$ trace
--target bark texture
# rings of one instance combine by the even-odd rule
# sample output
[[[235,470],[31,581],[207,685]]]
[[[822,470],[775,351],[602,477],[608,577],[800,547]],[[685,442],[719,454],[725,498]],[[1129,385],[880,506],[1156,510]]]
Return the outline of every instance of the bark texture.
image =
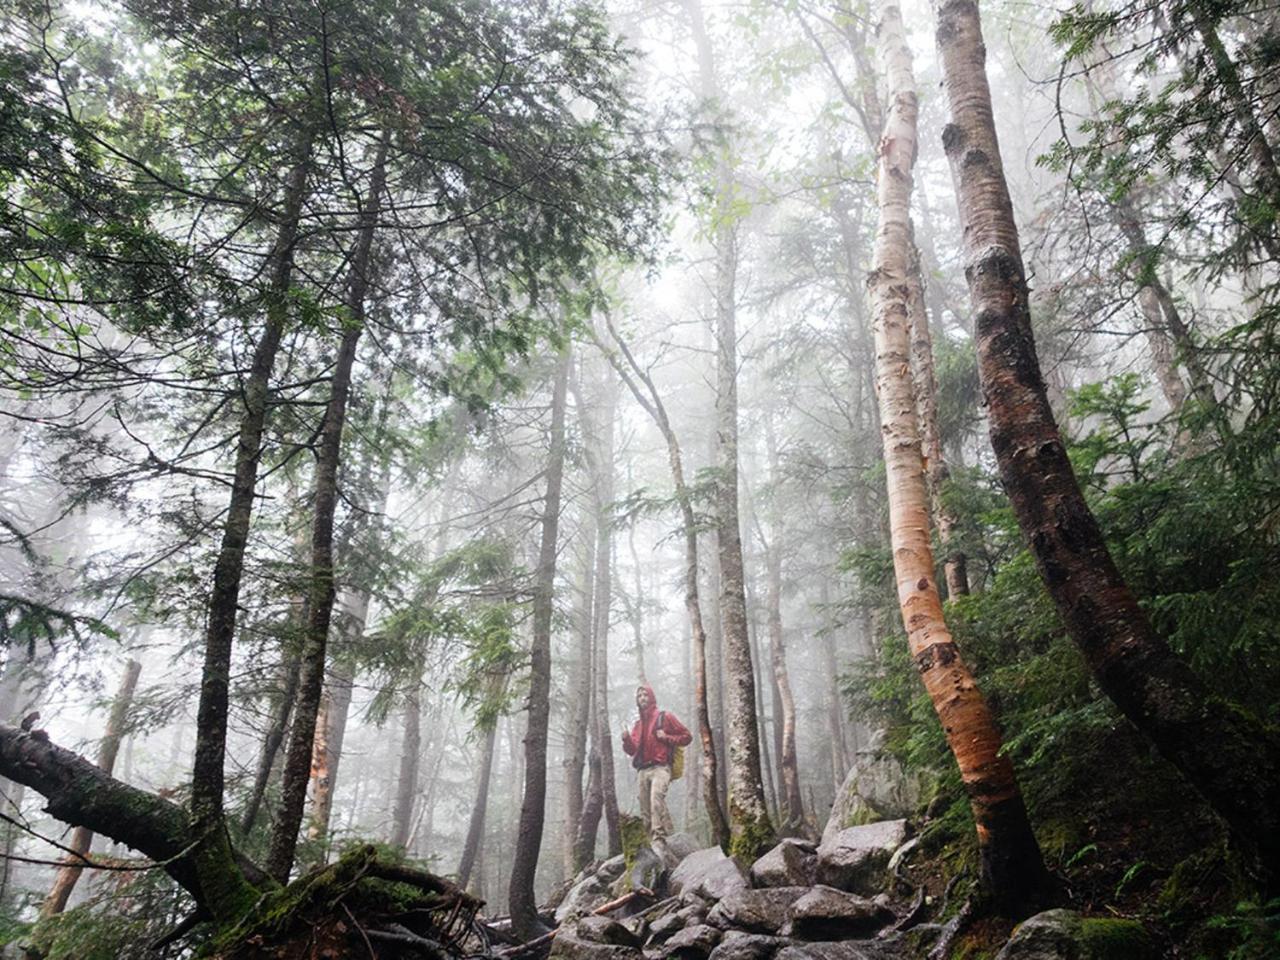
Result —
[[[212,884],[200,884],[200,862],[191,848],[197,835],[187,812],[170,801],[117,781],[86,759],[49,741],[47,734],[39,730],[28,732],[0,723],[0,774],[39,792],[46,798],[45,810],[52,816],[72,825],[82,826],[133,848],[154,861],[165,863],[165,870],[198,901],[212,908],[223,902]],[[231,855],[221,869],[229,874],[240,874]],[[234,916],[222,914],[213,909],[215,917]]]
[[[534,890],[534,881],[544,828],[547,773],[547,747],[550,706],[551,624],[565,450],[565,417],[569,356],[565,349],[556,369],[552,400],[549,450],[538,566],[534,591],[533,634],[530,655],[530,685],[528,697],[528,724],[524,740],[525,782],[509,886],[509,903],[513,931],[526,940],[541,932]]]
[[[1042,903],[1048,878],[1009,759],[1001,754],[1001,738],[993,716],[955,644],[944,620],[930,537],[929,508],[910,361],[912,277],[918,276],[913,256],[910,199],[917,136],[915,83],[900,10],[895,3],[882,7],[880,46],[885,62],[890,96],[886,125],[878,147],[877,191],[880,213],[869,286],[876,345],[876,378],[887,479],[891,538],[898,597],[912,655],[958,765],[976,823],[984,881],[1000,910],[1016,917],[1026,916]]]
[[[1025,273],[994,126],[979,13],[972,0],[937,3],[937,38],[952,117],[943,135],[959,199],[967,277],[976,318],[979,369],[989,417],[991,439],[1004,485],[1043,579],[1073,640],[1079,647],[1103,690],[1226,820],[1241,848],[1258,853],[1264,863],[1280,863],[1280,746],[1273,732],[1252,716],[1215,698],[1154,630],[1116,568],[1098,526],[1081,493],[1048,402],[1032,338]]]

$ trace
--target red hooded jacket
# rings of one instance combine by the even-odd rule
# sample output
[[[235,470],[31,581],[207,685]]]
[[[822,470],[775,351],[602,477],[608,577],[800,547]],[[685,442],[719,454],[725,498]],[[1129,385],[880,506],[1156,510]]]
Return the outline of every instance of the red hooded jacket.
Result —
[[[632,765],[638,769],[670,763],[676,746],[686,746],[693,740],[690,731],[672,714],[658,709],[652,688],[646,684],[642,686],[649,694],[648,703],[630,732],[623,732],[623,751],[633,757]],[[659,728],[669,739],[661,741],[655,736]]]

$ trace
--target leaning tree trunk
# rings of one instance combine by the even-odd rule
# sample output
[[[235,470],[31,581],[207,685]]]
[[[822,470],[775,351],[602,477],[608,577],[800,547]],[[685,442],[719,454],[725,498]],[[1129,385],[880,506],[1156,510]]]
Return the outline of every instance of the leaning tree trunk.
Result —
[[[608,330],[626,362],[626,366],[606,351],[623,381],[636,399],[658,426],[667,444],[668,460],[680,512],[685,543],[685,606],[694,647],[695,697],[700,744],[702,793],[714,841],[727,851],[731,837],[728,822],[721,804],[717,757],[710,719],[707,677],[707,636],[702,617],[699,589],[698,527],[692,504],[692,496],[685,479],[681,449],[660,394],[649,373],[639,365],[626,343],[610,325]],[[637,381],[642,382],[647,390],[642,391]]]
[[[1004,486],[1047,588],[1069,632],[1104,691],[1227,822],[1240,846],[1271,865],[1280,862],[1280,745],[1272,731],[1248,713],[1213,696],[1153,628],[1114,564],[1100,529],[1081,492],[1048,403],[1032,337],[1025,272],[994,125],[979,13],[973,0],[946,0],[935,5],[938,22],[937,41],[952,118],[943,135],[959,201],[967,275],[976,319],[978,360],[992,441]]]
[[[295,248],[311,163],[312,144],[308,137],[299,150],[301,157],[288,176],[278,232],[268,263],[270,277],[264,328],[255,348],[243,389],[243,414],[240,421],[230,499],[210,593],[198,708],[190,806],[201,842],[196,854],[209,874],[226,870],[232,856],[224,814],[224,772],[232,651],[245,556],[267,416],[270,379],[288,316]],[[211,894],[218,902],[213,907],[215,915],[237,916],[255,902],[257,893],[235,870]]]
[[[753,860],[774,844],[775,832],[768,813],[762,777],[754,673],[748,634],[742,547],[738,505],[738,419],[736,305],[737,231],[733,209],[736,193],[728,138],[722,130],[715,146],[713,236],[717,363],[716,420],[717,428],[718,474],[715,486],[716,529],[721,583],[719,601],[724,657],[728,743],[729,816],[731,827],[731,853],[745,860]],[[715,110],[721,93],[716,77],[713,51],[699,0],[687,0],[699,62],[700,94],[706,106]]]
[[[1000,909],[1016,917],[1027,915],[1040,904],[1047,889],[1047,876],[1010,760],[1001,753],[1001,738],[994,719],[945,624],[934,570],[925,475],[910,368],[910,299],[914,272],[909,200],[916,149],[917,102],[909,52],[898,6],[889,3],[883,8],[880,43],[891,97],[878,153],[877,188],[880,213],[869,286],[876,344],[876,369],[888,492],[891,537],[898,596],[911,653],[958,764],[976,823],[983,880]]]
[[[472,810],[458,872],[458,885],[464,889],[468,887],[472,872],[477,867],[482,849],[497,731],[496,718],[486,731],[476,792],[476,798]]]
[[[407,695],[404,719],[404,728],[396,795],[393,814],[392,846],[405,850],[411,834],[413,809],[417,791],[421,748],[421,713],[420,680],[415,680],[413,688]]]
[[[97,766],[106,775],[112,774],[141,670],[141,663],[130,659],[126,665],[124,677],[113,701],[98,755]],[[91,847],[94,834],[87,826],[78,826],[74,832],[69,846],[73,854],[66,859],[64,866],[60,868],[39,912],[40,918],[44,919],[62,913],[82,873],[84,859]]]
[[[509,884],[509,905],[513,931],[526,940],[540,932],[534,889],[535,874],[541,846],[545,818],[547,745],[550,707],[551,656],[551,621],[565,450],[565,415],[569,353],[565,349],[557,365],[552,398],[549,451],[539,556],[534,589],[533,632],[530,656],[530,684],[528,696],[528,726],[524,740],[525,780],[516,845]]]
[[[349,325],[345,325],[330,381],[330,395],[323,417],[317,451],[314,485],[311,571],[308,604],[308,622],[302,650],[299,692],[283,773],[281,796],[266,866],[268,872],[278,883],[287,883],[293,865],[311,767],[316,723],[322,694],[329,631],[336,592],[333,555],[333,534],[343,430],[357,347],[364,325],[366,295],[369,287],[370,255],[382,200],[389,135],[383,133],[372,170],[368,196],[359,217],[359,226],[348,274],[346,300]]]

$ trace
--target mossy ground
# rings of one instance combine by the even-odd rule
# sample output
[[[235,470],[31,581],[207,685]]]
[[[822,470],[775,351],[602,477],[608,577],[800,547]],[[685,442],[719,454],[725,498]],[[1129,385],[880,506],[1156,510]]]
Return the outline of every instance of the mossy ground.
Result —
[[[215,935],[199,953],[208,960],[300,960],[304,958],[344,958],[348,956],[370,956],[381,959],[426,957],[430,954],[411,946],[368,942],[366,930],[396,923],[428,937],[434,933],[435,914],[449,903],[441,894],[408,882],[376,876],[380,862],[378,849],[370,845],[351,850],[333,865],[307,873],[283,889],[266,894],[242,922]]]

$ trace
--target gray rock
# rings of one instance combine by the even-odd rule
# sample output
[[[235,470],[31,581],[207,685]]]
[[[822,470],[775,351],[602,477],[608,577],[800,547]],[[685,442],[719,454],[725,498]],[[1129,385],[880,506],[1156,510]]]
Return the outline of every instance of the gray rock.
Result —
[[[659,891],[663,885],[662,881],[667,872],[667,864],[653,851],[652,847],[644,846],[636,851],[635,858],[631,860],[631,869],[613,883],[613,893],[618,897],[629,891],[638,890],[643,886],[647,890]]]
[[[752,884],[757,887],[803,886],[813,884],[816,876],[817,857],[814,845],[801,840],[785,839],[752,864],[749,873]]]
[[[675,832],[665,839],[665,844],[669,853],[674,857],[677,864],[700,849],[699,841],[690,834],[682,832]]]
[[[712,901],[719,900],[730,894],[748,889],[750,885],[744,871],[717,846],[697,851],[684,858],[670,875],[669,882],[672,892],[693,894]]]
[[[908,774],[885,748],[883,731],[877,731],[869,745],[857,752],[854,763],[838,791],[823,832],[823,842],[848,827],[877,821],[911,816],[920,805],[928,787],[928,778],[923,774]]]
[[[553,939],[549,957],[561,960],[643,960],[643,954],[637,948],[613,944],[596,943],[577,936],[575,930],[571,928],[563,930]]]
[[[707,906],[702,900],[685,906],[672,913],[667,914],[651,922],[649,929],[650,935],[650,943],[656,942],[685,927],[701,924],[707,915]]]
[[[710,955],[710,960],[769,960],[782,948],[795,942],[786,938],[776,936],[748,933],[743,931],[731,930],[725,933],[720,943]]]
[[[853,938],[870,936],[895,919],[894,913],[886,907],[865,898],[819,884],[791,904],[788,923],[781,930],[782,935],[813,939]]]
[[[877,892],[885,885],[885,873],[890,856],[907,840],[908,828],[905,820],[893,820],[846,828],[820,844],[817,851],[817,878],[819,883],[870,896]]]
[[[708,956],[721,940],[722,932],[718,929],[706,924],[697,924],[680,930],[668,939],[662,951],[665,957],[703,958]]]
[[[723,897],[708,914],[707,922],[723,929],[736,928],[759,933],[777,934],[788,920],[790,905],[809,891],[806,887],[777,887],[745,890]]]
[[[1153,960],[1156,955],[1155,947],[1142,925],[1137,921],[1113,918],[1085,918],[1072,910],[1056,909],[1035,915],[1018,926],[1013,935],[997,956],[997,960]]]
[[[622,875],[625,869],[625,856],[620,854],[601,863],[595,871],[595,875],[606,884],[614,881]]]
[[[633,947],[639,947],[641,942],[639,937],[623,924],[611,918],[603,916],[588,916],[578,921],[574,928],[575,934],[581,939],[595,943],[610,944]]]
[[[569,921],[588,914],[597,907],[607,902],[611,897],[609,888],[593,875],[589,875],[572,887],[554,912],[557,925],[562,925]]]
[[[795,943],[779,951],[773,960],[923,960],[942,929],[934,925],[922,925],[904,933],[873,940],[854,940]]]

